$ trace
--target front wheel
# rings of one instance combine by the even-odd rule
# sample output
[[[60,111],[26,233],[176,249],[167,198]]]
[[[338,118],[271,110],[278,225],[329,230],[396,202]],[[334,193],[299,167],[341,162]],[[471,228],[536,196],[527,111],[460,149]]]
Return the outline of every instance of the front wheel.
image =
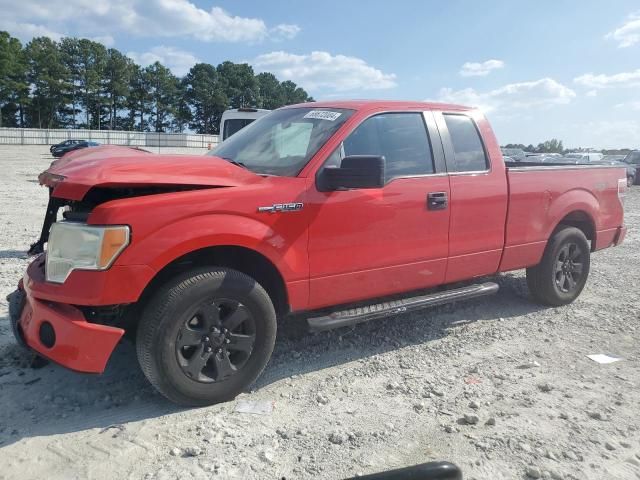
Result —
[[[552,306],[560,306],[573,302],[580,294],[586,283],[590,267],[590,248],[587,238],[581,230],[573,227],[566,227],[556,232],[549,241],[546,248],[541,261],[537,266],[528,268],[526,272],[528,286],[533,297],[541,303]]]
[[[153,386],[172,402],[187,406],[204,406],[233,399],[258,377],[268,362],[274,347],[276,332],[276,316],[271,300],[262,286],[246,275],[231,269],[215,268],[189,272],[178,277],[159,290],[146,307],[138,329],[136,345],[139,362],[145,375]]]

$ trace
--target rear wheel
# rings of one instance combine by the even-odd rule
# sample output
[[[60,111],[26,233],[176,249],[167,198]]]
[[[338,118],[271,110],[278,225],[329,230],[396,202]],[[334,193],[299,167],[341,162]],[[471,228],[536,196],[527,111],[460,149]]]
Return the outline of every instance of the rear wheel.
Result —
[[[190,272],[175,279],[158,292],[145,309],[137,334],[137,353],[142,370],[154,387],[170,400],[181,405],[200,406],[231,400],[252,383],[264,369],[272,353],[276,332],[276,318],[272,302],[263,287],[246,275],[233,270],[220,268]]]
[[[586,283],[590,266],[590,248],[587,238],[581,230],[573,227],[567,227],[556,232],[549,241],[546,248],[541,262],[536,266],[527,269],[527,282],[532,295],[539,302],[547,305],[556,306],[565,305],[575,300],[580,294]]]

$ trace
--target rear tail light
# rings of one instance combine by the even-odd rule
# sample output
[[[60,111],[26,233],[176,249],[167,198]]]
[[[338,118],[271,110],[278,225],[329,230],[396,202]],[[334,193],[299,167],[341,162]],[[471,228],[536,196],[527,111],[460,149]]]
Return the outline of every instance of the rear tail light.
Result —
[[[621,204],[624,208],[625,199],[628,187],[627,183],[627,179],[626,177],[618,180],[618,190],[617,194]]]

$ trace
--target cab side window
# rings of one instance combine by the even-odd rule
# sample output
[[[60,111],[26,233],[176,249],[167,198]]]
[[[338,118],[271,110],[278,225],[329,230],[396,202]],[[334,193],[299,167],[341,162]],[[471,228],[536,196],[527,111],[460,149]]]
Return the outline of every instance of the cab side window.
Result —
[[[478,131],[472,119],[466,115],[454,114],[443,114],[454,150],[454,160],[453,171],[458,172],[463,172],[484,171],[488,169],[488,163],[483,145]]]
[[[367,119],[360,125],[345,139],[343,143],[329,158],[327,165],[338,165],[340,160],[345,156],[358,155],[365,155],[384,156],[386,160],[386,181],[396,177],[420,175],[434,173],[434,163],[430,144],[422,113],[412,113],[390,113],[376,115]]]

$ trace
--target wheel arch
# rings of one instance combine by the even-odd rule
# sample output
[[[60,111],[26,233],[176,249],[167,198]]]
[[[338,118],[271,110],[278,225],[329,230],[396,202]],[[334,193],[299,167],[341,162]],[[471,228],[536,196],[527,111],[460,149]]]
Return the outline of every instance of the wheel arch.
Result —
[[[566,227],[575,227],[583,232],[590,243],[590,247],[591,251],[594,251],[596,244],[596,240],[597,234],[595,222],[592,216],[584,210],[578,210],[574,210],[568,213],[562,218],[557,223],[550,236],[548,237],[550,238],[558,231]]]
[[[547,217],[549,221],[546,239],[549,240],[558,230],[564,226],[571,226],[577,228],[582,231],[590,242],[591,251],[595,251],[598,227],[597,220],[600,209],[600,204],[598,198],[590,190],[583,188],[576,188],[565,192],[553,200],[549,206]]]
[[[138,303],[138,308],[143,308],[155,292],[164,284],[173,278],[190,270],[209,266],[234,269],[251,277],[262,286],[270,297],[277,315],[281,316],[289,313],[289,300],[286,284],[282,275],[275,265],[264,255],[250,248],[234,245],[217,245],[198,249],[184,254],[170,262],[160,269],[147,285],[140,296]]]

